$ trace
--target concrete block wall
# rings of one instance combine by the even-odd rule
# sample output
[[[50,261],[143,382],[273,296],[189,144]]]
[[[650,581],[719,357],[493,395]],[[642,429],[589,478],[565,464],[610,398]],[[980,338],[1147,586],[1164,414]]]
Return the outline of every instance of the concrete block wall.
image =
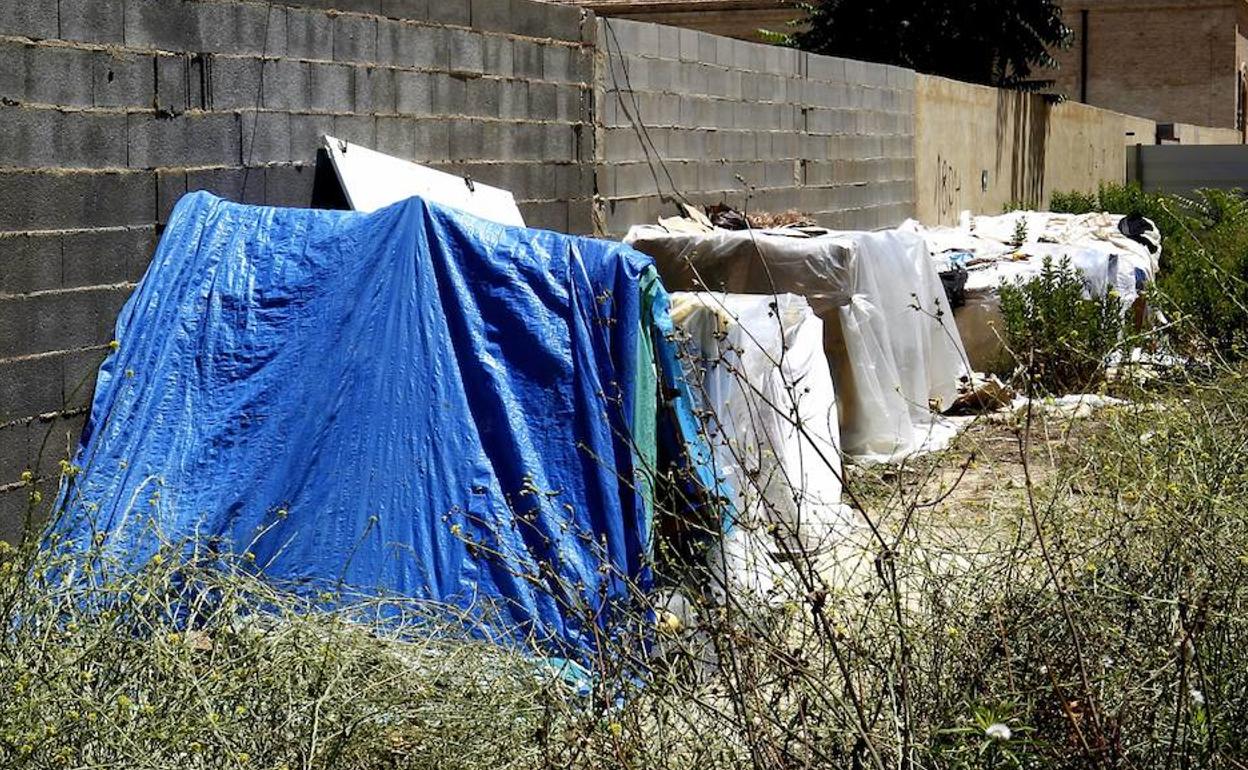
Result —
[[[896,224],[915,213],[914,73],[910,70],[816,55],[720,37],[701,32],[617,19],[600,19],[598,27],[598,223],[600,231],[619,236],[633,224],[654,221],[658,215],[676,213],[675,202],[683,200],[701,204],[723,202],[738,208],[776,212],[794,209],[814,215],[821,223],[840,228],[872,228]]]
[[[116,314],[145,270],[172,205],[184,192],[205,188],[238,200],[279,205],[309,206],[318,137],[328,133],[513,190],[528,221],[537,226],[585,232],[592,230],[592,35],[587,40],[580,8],[522,0],[82,0],[5,0],[0,3],[0,379],[0,539],[12,538],[28,499],[18,479],[28,467],[49,480],[78,438],[97,367],[108,351]]]

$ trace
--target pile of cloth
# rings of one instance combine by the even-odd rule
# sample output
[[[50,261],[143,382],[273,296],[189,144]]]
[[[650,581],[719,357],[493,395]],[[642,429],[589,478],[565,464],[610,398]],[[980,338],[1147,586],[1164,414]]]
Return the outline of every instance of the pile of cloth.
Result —
[[[650,556],[658,479],[680,488],[667,494],[696,507],[721,495],[674,344],[667,296],[649,258],[622,244],[497,224],[414,198],[371,213],[251,207],[195,192],[176,206],[152,264],[117,321],[117,349],[103,364],[76,465],[83,470],[60,491],[66,514],[50,536],[59,547],[94,554],[124,567],[142,565],[164,546],[232,553],[281,586],[313,595],[403,597],[453,605],[500,637],[575,661],[592,660],[601,639],[651,586]]]
[[[909,231],[839,232],[807,227],[790,227],[774,230],[731,230],[719,228],[673,227],[666,220],[662,225],[633,227],[625,241],[654,259],[666,286],[674,290],[759,295],[774,303],[779,294],[801,295],[823,325],[823,345],[835,390],[842,453],[860,462],[890,462],[917,452],[942,448],[957,434],[957,425],[938,414],[952,405],[971,371],[941,282],[923,238]]]
[[[1161,253],[1161,235],[1153,223],[1143,218],[1100,213],[1080,215],[1029,211],[1021,211],[995,216],[973,216],[964,212],[957,227],[927,227],[911,219],[900,228],[924,239],[937,269],[949,288],[955,316],[972,368],[978,371],[1001,372],[1007,360],[1001,338],[1003,333],[998,291],[1003,282],[1024,282],[1039,274],[1047,259],[1056,265],[1066,261],[1083,275],[1087,295],[1116,292],[1125,313],[1142,315],[1141,296],[1144,287],[1156,277]]]

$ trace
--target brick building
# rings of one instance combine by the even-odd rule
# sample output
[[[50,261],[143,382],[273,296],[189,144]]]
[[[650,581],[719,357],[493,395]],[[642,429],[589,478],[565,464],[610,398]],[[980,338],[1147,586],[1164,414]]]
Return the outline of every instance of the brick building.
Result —
[[[1240,131],[1241,139],[1245,128],[1245,91],[1248,74],[1248,0],[1066,0],[1062,3],[1065,22],[1074,32],[1072,46],[1056,53],[1062,68],[1056,73],[1057,90],[1072,100],[1152,119],[1160,123],[1185,123]]]
[[[791,30],[790,23],[802,16],[802,12],[794,6],[793,0],[563,0],[593,11],[599,15],[631,19],[687,28],[740,39],[757,40],[761,37],[759,30],[785,32]]]

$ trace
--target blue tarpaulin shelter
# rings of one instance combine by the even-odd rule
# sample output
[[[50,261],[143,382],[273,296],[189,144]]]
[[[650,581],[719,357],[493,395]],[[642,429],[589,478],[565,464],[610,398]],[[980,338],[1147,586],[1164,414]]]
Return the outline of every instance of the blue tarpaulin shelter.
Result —
[[[629,600],[626,578],[645,589],[656,465],[684,463],[691,488],[713,486],[670,340],[666,297],[648,258],[620,244],[495,224],[413,199],[371,214],[246,206],[196,192],[178,203],[150,268],[117,320],[118,349],[103,363],[77,463],[83,470],[62,492],[67,514],[62,534],[80,547],[101,532],[106,553],[132,564],[145,559],[163,542],[211,542],[251,555],[267,577],[306,591],[331,587],[448,602],[502,618],[512,639],[537,638],[550,652],[583,659],[595,648],[594,633],[609,625],[613,605]]]

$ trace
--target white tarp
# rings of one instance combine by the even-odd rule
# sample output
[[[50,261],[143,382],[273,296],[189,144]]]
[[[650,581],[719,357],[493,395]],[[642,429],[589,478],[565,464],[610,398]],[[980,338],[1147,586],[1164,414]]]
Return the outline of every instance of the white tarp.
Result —
[[[371,212],[412,197],[419,197],[434,203],[458,209],[479,217],[507,225],[524,226],[524,220],[511,193],[382,153],[326,135],[323,142],[349,204],[356,211]]]
[[[854,527],[854,512],[841,502],[842,482],[836,397],[823,345],[823,324],[803,298],[791,294],[761,295],[677,292],[671,295],[671,316],[681,334],[680,342],[692,387],[702,409],[717,473],[732,488],[736,517],[714,559],[715,574],[725,574],[730,593],[766,594],[778,574],[773,554],[815,553],[830,550]]]
[[[654,258],[667,287],[676,290],[703,290],[760,294],[793,293],[804,297],[824,325],[824,345],[837,395],[843,450],[858,461],[889,461],[915,452],[944,447],[956,432],[954,424],[932,412],[952,405],[961,383],[970,370],[939,279],[922,237],[901,231],[831,233],[814,237],[793,237],[779,232],[718,230],[707,233],[674,233],[657,226],[633,227],[625,241]]]
[[[967,269],[966,304],[954,312],[972,366],[979,371],[998,371],[1005,361],[998,290],[1002,282],[1023,283],[1039,274],[1047,257],[1057,264],[1066,258],[1083,275],[1087,292],[1102,294],[1111,289],[1118,294],[1125,312],[1136,303],[1142,287],[1156,276],[1160,254],[1159,242],[1154,249],[1124,235],[1119,228],[1121,216],[1109,214],[1080,215],[1027,211],[992,216],[972,217],[964,212],[960,226],[927,228],[911,219],[901,228],[924,237],[939,272],[961,265]],[[1020,234],[1025,235],[1021,244],[1013,240]]]

